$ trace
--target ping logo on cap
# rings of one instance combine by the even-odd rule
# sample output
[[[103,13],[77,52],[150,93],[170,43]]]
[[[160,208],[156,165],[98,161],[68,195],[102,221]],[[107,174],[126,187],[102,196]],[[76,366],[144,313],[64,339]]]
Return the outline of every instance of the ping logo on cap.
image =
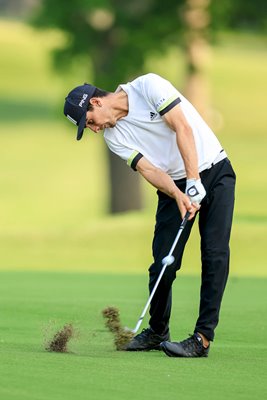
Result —
[[[83,94],[81,101],[79,102],[79,106],[82,107],[83,107],[83,105],[88,96],[88,94]]]

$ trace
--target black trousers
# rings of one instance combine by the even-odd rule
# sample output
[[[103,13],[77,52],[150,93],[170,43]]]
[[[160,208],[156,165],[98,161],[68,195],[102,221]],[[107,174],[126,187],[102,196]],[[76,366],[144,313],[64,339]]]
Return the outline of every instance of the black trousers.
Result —
[[[214,332],[219,320],[219,313],[222,299],[229,272],[229,242],[231,230],[234,204],[235,174],[229,160],[227,158],[201,173],[201,179],[207,193],[201,204],[199,215],[199,229],[201,240],[201,257],[202,267],[199,314],[194,331],[202,333],[210,340],[214,340]],[[153,243],[153,253],[154,261],[149,270],[149,287],[150,293],[162,268],[162,258],[168,254],[175,238],[181,222],[181,216],[176,201],[158,190],[158,204]],[[176,272],[180,269],[185,246],[190,234],[194,219],[187,223],[174,252],[175,262],[167,267],[151,303],[150,310],[150,326],[155,332],[162,334],[168,331],[172,300],[172,284],[176,277]],[[180,190],[185,191],[186,179],[175,181]]]

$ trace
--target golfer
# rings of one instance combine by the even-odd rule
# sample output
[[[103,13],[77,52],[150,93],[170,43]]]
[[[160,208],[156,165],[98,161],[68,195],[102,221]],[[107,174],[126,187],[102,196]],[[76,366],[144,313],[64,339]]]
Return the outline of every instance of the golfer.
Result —
[[[155,74],[150,73],[125,84],[121,84],[114,93],[107,92],[88,84],[74,88],[65,99],[64,112],[68,119],[78,126],[77,140],[81,139],[85,128],[89,128],[96,133],[103,132],[105,140],[110,150],[126,161],[130,168],[138,171],[145,179],[157,189],[158,203],[153,243],[153,262],[149,269],[149,289],[151,293],[162,267],[162,259],[168,254],[183,218],[188,210],[190,215],[177,247],[174,252],[175,261],[166,269],[151,303],[149,327],[133,338],[125,350],[134,351],[163,350],[169,357],[208,357],[210,342],[214,340],[214,332],[219,320],[219,312],[229,270],[229,243],[234,203],[235,174],[225,151],[213,132],[192,105],[170,82]],[[180,268],[184,250],[197,213],[201,243],[201,256],[202,268],[199,313],[194,329],[194,333],[181,342],[170,342],[169,324],[172,302],[172,285]]]

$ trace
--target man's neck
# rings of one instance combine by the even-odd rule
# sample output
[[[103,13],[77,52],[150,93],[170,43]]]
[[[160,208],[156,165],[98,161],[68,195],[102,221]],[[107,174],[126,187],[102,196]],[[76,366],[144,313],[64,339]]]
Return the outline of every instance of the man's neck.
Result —
[[[128,100],[128,96],[126,92],[122,90],[118,91],[120,92],[116,92],[112,94],[111,105],[113,109],[116,120],[118,120],[124,117],[128,114],[129,108]]]

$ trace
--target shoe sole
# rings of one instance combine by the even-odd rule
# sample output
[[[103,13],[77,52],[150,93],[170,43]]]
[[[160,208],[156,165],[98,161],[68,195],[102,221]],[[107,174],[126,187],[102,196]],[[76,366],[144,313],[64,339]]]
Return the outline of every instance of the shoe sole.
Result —
[[[140,351],[138,352],[143,351],[145,351],[143,352],[148,351],[162,351],[162,348],[159,346],[157,346],[152,348],[146,349],[126,349],[126,351],[131,351],[135,352]]]
[[[172,353],[166,348],[164,347],[166,346],[161,346],[161,348],[167,356],[175,358],[207,358],[208,356],[208,354],[204,354],[199,356],[190,356],[186,357],[188,356],[179,355]]]
[[[161,348],[167,356],[172,357],[181,357],[177,355],[173,355],[173,353],[169,352],[167,348],[164,348],[166,347],[161,345]]]

